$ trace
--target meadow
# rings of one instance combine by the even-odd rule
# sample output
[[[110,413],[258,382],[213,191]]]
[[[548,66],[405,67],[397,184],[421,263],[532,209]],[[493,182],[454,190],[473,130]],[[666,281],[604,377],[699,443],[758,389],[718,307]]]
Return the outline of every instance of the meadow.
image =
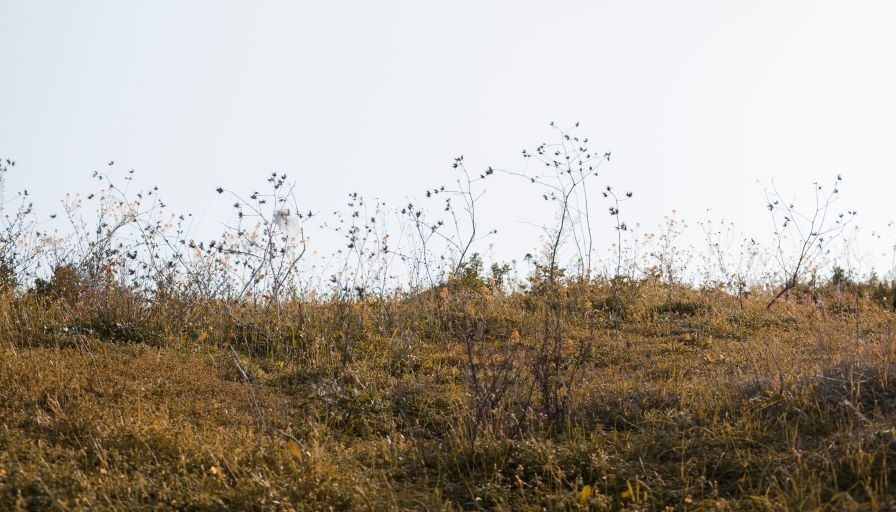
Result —
[[[806,225],[795,237],[782,228],[768,259],[754,261],[755,245],[727,250],[706,233],[713,273],[696,284],[681,274],[686,254],[674,246],[675,223],[657,237],[645,260],[638,259],[620,210],[632,195],[601,186],[590,193],[611,201],[609,230],[620,235],[607,272],[595,272],[586,194],[598,162],[610,160],[610,154],[592,155],[583,142],[562,132],[559,145],[541,145],[528,156],[546,164],[548,175],[497,170],[467,173],[462,157],[455,161],[456,185],[425,192],[439,201],[440,219],[414,203],[392,210],[351,195],[348,213],[331,224],[343,243],[334,271],[304,265],[309,257],[305,228],[318,213],[299,213],[287,176],[270,175],[268,193],[245,196],[220,188],[219,193],[234,200],[234,224],[216,240],[189,240],[182,215],[169,214],[155,189],[135,192],[97,172],[97,195],[67,200],[67,233],[42,230],[24,192],[14,209],[5,204],[0,272],[0,510],[892,510],[896,505],[896,383],[896,285],[872,274],[861,279],[839,267],[825,273],[827,244],[841,232],[830,195],[821,194],[804,217],[770,191],[768,211],[788,218],[782,227]],[[530,179],[557,213],[524,273],[478,255],[477,185],[488,179]],[[398,236],[384,230],[386,216],[401,221]]]

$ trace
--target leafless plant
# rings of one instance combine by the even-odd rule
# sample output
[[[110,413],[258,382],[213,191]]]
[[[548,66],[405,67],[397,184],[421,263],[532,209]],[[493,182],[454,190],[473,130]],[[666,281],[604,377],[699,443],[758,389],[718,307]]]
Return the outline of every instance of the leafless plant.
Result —
[[[532,152],[523,149],[523,157],[540,163],[548,172],[543,174],[506,170],[500,172],[524,179],[543,188],[542,199],[558,203],[558,219],[555,226],[545,228],[548,238],[546,249],[546,271],[548,283],[555,284],[560,273],[560,251],[563,240],[569,234],[573,238],[581,275],[585,279],[591,279],[593,272],[594,240],[591,209],[587,184],[589,178],[597,176],[601,164],[610,160],[611,152],[601,154],[590,151],[587,138],[579,138],[571,133],[580,123],[576,123],[571,129],[565,130],[552,123],[559,136],[559,141],[551,144],[543,143]],[[617,219],[617,231],[624,231],[625,224],[619,220],[619,201],[610,208],[610,214]],[[629,198],[632,193],[625,193]]]
[[[763,187],[766,200],[766,205],[773,223],[776,242],[773,252],[773,257],[783,277],[784,281],[780,289],[767,304],[767,308],[771,308],[779,299],[795,288],[806,275],[813,271],[820,258],[827,254],[830,244],[842,235],[845,228],[856,214],[854,210],[836,214],[832,211],[839,192],[839,187],[842,177],[838,175],[831,189],[827,193],[818,182],[813,183],[815,202],[814,208],[805,212],[798,210],[792,201],[787,201],[772,182],[771,187]]]

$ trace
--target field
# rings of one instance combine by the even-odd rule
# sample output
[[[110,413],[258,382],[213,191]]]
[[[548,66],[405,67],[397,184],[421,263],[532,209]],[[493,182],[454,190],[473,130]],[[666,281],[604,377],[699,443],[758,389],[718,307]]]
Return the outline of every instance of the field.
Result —
[[[891,510],[895,505],[896,340],[893,310],[874,301],[870,285],[827,286],[813,298],[795,293],[767,309],[768,295],[749,294],[740,301],[722,291],[670,288],[657,281],[568,283],[552,293],[506,293],[468,275],[426,292],[350,301],[295,301],[274,307],[169,301],[144,304],[125,291],[73,289],[57,281],[54,295],[6,291],[0,306],[0,509],[15,510]]]
[[[315,264],[308,237],[318,214],[301,209],[286,175],[269,175],[269,193],[240,194],[216,188],[234,207],[235,218],[217,239],[192,240],[187,216],[170,213],[154,188],[134,193],[129,172],[122,186],[95,172],[101,190],[84,197],[70,196],[63,202],[65,231],[37,218],[25,192],[17,211],[4,211],[0,232],[0,510],[896,510],[896,284],[890,279],[831,264],[833,241],[851,249],[844,231],[855,211],[834,215],[839,175],[829,192],[814,184],[815,205],[804,210],[767,189],[767,210],[777,227],[770,245],[734,236],[731,226],[703,224],[707,248],[700,255],[678,243],[685,224],[671,214],[655,235],[629,228],[619,211],[634,194],[602,188],[616,241],[607,259],[594,249],[598,222],[585,184],[610,157],[589,152],[586,141],[558,130],[559,141],[522,154],[548,174],[492,169],[468,173],[462,157],[455,159],[456,185],[429,189],[421,201],[394,209],[352,193],[345,206],[316,226],[336,235],[340,247]],[[523,180],[554,213],[554,224],[543,225],[540,247],[520,265],[486,260],[476,251],[487,237],[477,214],[484,180]]]

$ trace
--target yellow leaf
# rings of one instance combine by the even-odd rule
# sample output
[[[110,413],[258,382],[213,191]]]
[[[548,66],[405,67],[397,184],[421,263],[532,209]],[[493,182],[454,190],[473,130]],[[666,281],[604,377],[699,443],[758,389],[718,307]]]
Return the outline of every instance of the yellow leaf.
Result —
[[[302,453],[300,448],[295,440],[290,439],[287,444],[291,454],[298,459],[302,459]]]
[[[203,331],[197,336],[197,341],[201,343],[205,341],[209,336],[208,332],[207,331]]]
[[[591,495],[593,491],[592,487],[589,485],[585,485],[582,489],[580,495],[580,504],[586,504]]]

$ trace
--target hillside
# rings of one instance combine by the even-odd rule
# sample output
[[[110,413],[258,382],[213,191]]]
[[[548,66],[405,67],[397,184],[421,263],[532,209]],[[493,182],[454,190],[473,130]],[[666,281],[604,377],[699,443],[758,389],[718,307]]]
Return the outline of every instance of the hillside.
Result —
[[[143,304],[121,290],[54,289],[54,295],[6,291],[0,306],[0,501],[4,510],[857,510],[877,510],[893,507],[896,403],[894,313],[872,300],[868,286],[824,288],[821,303],[796,293],[767,310],[768,297],[756,292],[740,303],[724,292],[674,288],[647,279],[631,283],[569,283],[548,294],[502,292],[483,281],[455,281],[426,293],[365,300],[289,302],[274,307],[178,302]]]

